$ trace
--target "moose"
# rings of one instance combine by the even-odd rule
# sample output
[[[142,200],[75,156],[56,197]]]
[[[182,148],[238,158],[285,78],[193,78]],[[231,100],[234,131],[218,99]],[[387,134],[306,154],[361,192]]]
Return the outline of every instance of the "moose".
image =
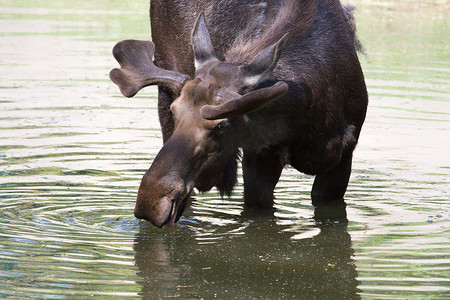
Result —
[[[110,79],[118,85],[124,96],[131,97],[144,87],[158,84],[158,111],[163,137],[163,146],[142,179],[138,192],[134,213],[137,218],[146,219],[156,226],[174,226],[182,214],[194,188],[203,193],[216,186],[221,196],[230,195],[237,182],[238,161],[241,161],[244,185],[243,197],[245,206],[251,209],[268,209],[274,206],[274,189],[285,166],[289,165],[301,172],[315,176],[311,197],[326,202],[344,198],[351,172],[352,157],[366,114],[368,97],[363,74],[357,55],[358,44],[351,11],[337,0],[223,0],[219,1],[193,0],[151,0],[150,12],[152,41],[126,40],[117,43],[112,53],[121,66],[110,71]]]

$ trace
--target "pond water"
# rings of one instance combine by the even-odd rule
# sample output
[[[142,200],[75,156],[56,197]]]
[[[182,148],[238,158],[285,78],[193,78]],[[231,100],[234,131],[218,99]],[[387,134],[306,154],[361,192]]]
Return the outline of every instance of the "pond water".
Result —
[[[325,299],[389,298],[444,299],[450,297],[450,183],[450,34],[448,1],[356,1],[359,34],[368,55],[361,57],[370,96],[368,115],[355,156],[352,176],[346,197],[347,218],[322,219],[312,206],[309,194],[313,179],[286,167],[276,190],[276,210],[274,215],[244,211],[242,200],[242,181],[231,198],[222,199],[214,192],[197,196],[175,228],[158,229],[133,217],[134,202],[141,177],[162,145],[156,108],[156,88],[148,88],[133,99],[125,99],[108,77],[109,70],[117,65],[110,52],[116,41],[128,38],[149,39],[148,1],[74,1],[2,0],[0,7],[0,298],[149,298],[218,299],[279,298]]]

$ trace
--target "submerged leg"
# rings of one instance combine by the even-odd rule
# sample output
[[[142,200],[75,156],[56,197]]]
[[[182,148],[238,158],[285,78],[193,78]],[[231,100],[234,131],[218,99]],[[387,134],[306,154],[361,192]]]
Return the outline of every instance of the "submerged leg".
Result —
[[[343,199],[345,193],[347,188],[351,172],[352,160],[352,152],[353,151],[349,150],[342,155],[340,163],[335,167],[328,172],[316,175],[313,186],[311,194],[313,201],[326,202],[336,200]]]
[[[284,166],[283,160],[279,152],[267,149],[260,152],[248,151],[244,151],[242,163],[244,182],[244,202],[247,207],[257,209],[267,209],[273,207],[273,191],[278,181]]]

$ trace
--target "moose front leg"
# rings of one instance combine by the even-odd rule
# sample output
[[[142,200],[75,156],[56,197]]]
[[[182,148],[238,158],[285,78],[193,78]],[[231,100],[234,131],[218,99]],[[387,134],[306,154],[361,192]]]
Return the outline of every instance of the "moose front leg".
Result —
[[[161,127],[163,138],[163,144],[169,139],[173,132],[174,128],[174,122],[172,114],[170,110],[170,106],[173,102],[173,98],[171,94],[169,89],[164,87],[158,87],[158,109],[159,119]]]
[[[273,192],[281,174],[284,164],[279,152],[272,150],[266,149],[260,152],[250,151],[244,151],[242,163],[244,183],[244,202],[247,207],[255,209],[264,209],[273,208],[274,200]]]
[[[351,172],[352,160],[352,150],[349,150],[342,155],[340,163],[338,165],[328,172],[316,175],[313,186],[312,190],[311,195],[313,202],[329,202],[335,200],[342,200],[346,191],[348,184]]]

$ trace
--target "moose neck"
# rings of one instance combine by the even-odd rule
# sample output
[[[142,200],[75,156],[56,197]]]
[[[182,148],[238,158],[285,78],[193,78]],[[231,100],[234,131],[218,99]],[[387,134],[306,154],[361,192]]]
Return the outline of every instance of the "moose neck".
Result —
[[[239,147],[245,149],[253,150],[257,151],[264,148],[277,144],[283,143],[284,140],[287,140],[291,133],[290,131],[286,131],[287,125],[287,121],[278,115],[273,113],[274,105],[270,105],[257,112],[248,114],[242,117],[242,124],[239,125]]]

